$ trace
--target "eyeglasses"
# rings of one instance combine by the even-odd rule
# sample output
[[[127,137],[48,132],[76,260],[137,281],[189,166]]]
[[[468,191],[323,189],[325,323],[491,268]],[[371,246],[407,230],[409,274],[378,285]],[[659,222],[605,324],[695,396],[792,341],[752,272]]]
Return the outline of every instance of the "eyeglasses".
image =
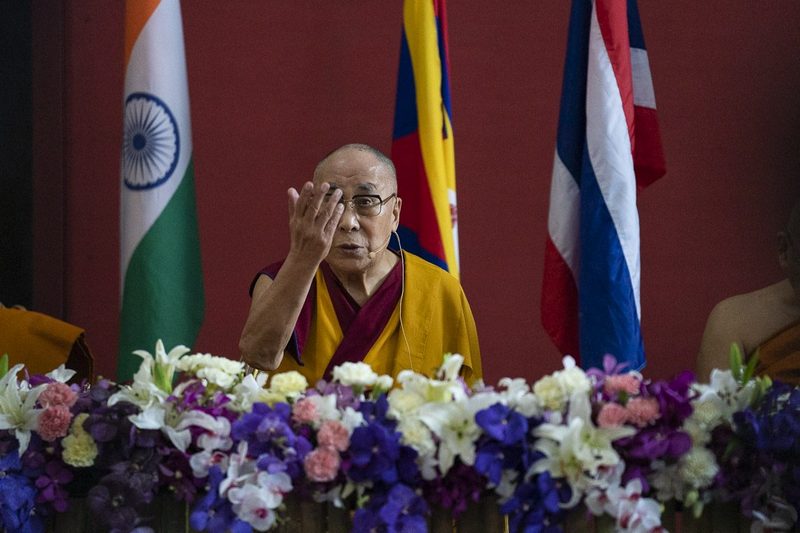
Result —
[[[394,193],[383,200],[379,195],[355,195],[350,200],[340,199],[339,203],[352,207],[358,216],[371,217],[377,216],[381,214],[383,205],[391,199],[396,197],[396,193]],[[330,197],[332,193],[328,193],[325,197]]]

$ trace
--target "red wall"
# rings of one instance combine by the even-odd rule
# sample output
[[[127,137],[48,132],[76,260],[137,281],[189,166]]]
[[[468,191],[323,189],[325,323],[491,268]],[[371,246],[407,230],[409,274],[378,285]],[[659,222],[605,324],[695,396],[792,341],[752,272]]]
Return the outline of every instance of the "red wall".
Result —
[[[640,0],[668,166],[667,176],[640,194],[643,326],[651,376],[664,376],[692,366],[706,317],[714,303],[728,295],[754,289],[781,278],[775,255],[775,234],[800,191],[800,61],[800,3],[793,0],[705,2]],[[191,0],[183,4],[207,310],[196,349],[233,356],[248,307],[247,287],[254,271],[287,251],[285,189],[308,178],[319,157],[345,142],[368,142],[388,151],[391,135],[402,2],[223,1]],[[569,7],[567,2],[519,1],[497,3],[451,2],[449,7],[451,72],[459,202],[462,280],[477,320],[488,380],[514,374],[533,378],[557,368],[560,358],[540,327],[539,301],[549,188]],[[95,0],[68,3],[62,12],[52,10],[47,0],[34,0],[35,292],[36,305],[84,327],[103,374],[113,374],[117,338],[119,297],[119,184],[123,67],[121,3]]]

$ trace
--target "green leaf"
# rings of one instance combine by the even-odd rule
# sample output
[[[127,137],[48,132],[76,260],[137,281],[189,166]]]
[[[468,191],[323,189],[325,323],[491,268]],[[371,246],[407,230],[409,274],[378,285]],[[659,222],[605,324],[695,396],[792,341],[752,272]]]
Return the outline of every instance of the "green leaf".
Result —
[[[744,372],[742,384],[746,384],[748,382],[753,378],[758,361],[759,357],[759,350],[757,349],[755,353],[751,357],[748,362]]]
[[[743,374],[742,364],[743,360],[741,349],[737,343],[732,343],[730,349],[729,356],[729,360],[730,366],[734,379],[741,383],[742,378]]]
[[[4,353],[2,357],[0,357],[0,378],[4,377],[8,372],[9,365],[8,360],[8,354]]]
[[[158,388],[167,393],[172,393],[172,383],[171,376],[167,376],[164,369],[161,364],[157,363],[153,363],[153,378],[155,383]]]

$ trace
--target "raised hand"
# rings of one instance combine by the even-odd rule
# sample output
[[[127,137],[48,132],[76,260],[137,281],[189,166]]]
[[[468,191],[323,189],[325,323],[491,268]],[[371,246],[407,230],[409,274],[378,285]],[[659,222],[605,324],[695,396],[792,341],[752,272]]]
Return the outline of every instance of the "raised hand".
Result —
[[[287,191],[289,204],[290,248],[289,254],[299,261],[316,267],[326,257],[329,252],[335,232],[344,210],[344,206],[338,202],[342,194],[341,189],[336,189],[328,196],[330,188],[328,183],[314,184],[306,181],[298,194],[297,189],[291,188]]]

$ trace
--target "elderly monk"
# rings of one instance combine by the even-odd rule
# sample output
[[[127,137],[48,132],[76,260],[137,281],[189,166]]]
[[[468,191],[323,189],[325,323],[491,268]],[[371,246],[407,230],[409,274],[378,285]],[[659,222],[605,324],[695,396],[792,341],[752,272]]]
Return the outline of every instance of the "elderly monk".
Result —
[[[796,385],[800,383],[800,201],[791,212],[787,229],[778,233],[778,257],[780,265],[788,278],[751,293],[734,296],[719,303],[712,311],[707,322],[698,359],[698,374],[701,379],[707,379],[712,368],[727,368],[731,343],[737,343],[744,354],[751,356],[758,350],[759,361],[756,372],[760,375],[767,375],[773,379]]]
[[[480,354],[474,320],[460,283],[447,272],[407,252],[396,253],[388,248],[391,235],[398,227],[402,201],[397,195],[396,169],[390,159],[376,149],[366,145],[350,144],[333,151],[316,166],[312,182],[306,182],[299,192],[292,188],[288,189],[290,249],[284,261],[270,265],[259,272],[251,286],[252,305],[239,344],[244,361],[261,370],[300,371],[312,384],[322,377],[329,378],[333,367],[349,361],[364,361],[377,372],[394,376],[406,368],[431,376],[442,362],[444,353],[461,353],[464,357],[463,377],[470,382],[481,376]]]

